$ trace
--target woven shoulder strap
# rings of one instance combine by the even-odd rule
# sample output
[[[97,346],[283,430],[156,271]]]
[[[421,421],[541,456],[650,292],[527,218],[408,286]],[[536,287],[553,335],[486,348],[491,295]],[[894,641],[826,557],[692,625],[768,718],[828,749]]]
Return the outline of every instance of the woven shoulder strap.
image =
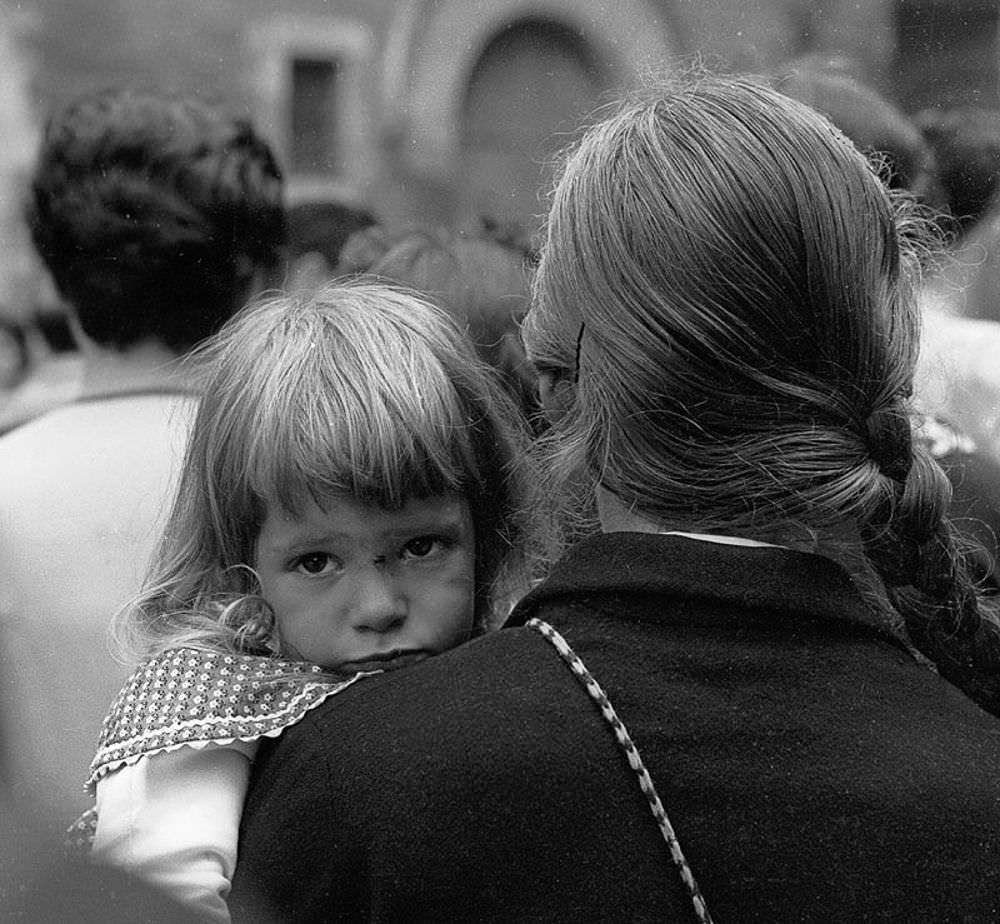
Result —
[[[606,693],[565,639],[550,624],[533,617],[526,624],[537,631],[550,642],[595,703],[613,731],[617,742],[632,769],[637,775],[639,787],[646,798],[654,818],[668,847],[672,861],[682,880],[692,903],[697,919],[705,924],[710,924],[712,918],[649,773],[627,729],[615,711]]]

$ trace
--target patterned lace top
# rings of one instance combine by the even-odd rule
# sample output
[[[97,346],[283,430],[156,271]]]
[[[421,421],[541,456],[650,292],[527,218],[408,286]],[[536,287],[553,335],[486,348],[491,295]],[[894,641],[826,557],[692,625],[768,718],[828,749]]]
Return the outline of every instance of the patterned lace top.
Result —
[[[359,673],[338,677],[308,663],[263,656],[226,654],[181,647],[143,663],[126,681],[104,720],[96,755],[91,764],[85,788],[93,795],[100,777],[147,756],[190,746],[224,745],[239,741],[249,742],[264,737],[276,737],[318,705],[367,674]],[[70,846],[89,848],[96,822],[96,810],[90,809],[67,831]]]
[[[183,747],[254,740],[263,736],[276,737],[285,728],[301,719],[305,713],[365,675],[355,674],[339,678],[322,672],[321,668],[306,663],[261,656],[225,654],[181,647],[144,663],[131,675],[114,701],[102,727],[97,753],[90,768],[86,786],[92,793],[99,777],[144,756]]]

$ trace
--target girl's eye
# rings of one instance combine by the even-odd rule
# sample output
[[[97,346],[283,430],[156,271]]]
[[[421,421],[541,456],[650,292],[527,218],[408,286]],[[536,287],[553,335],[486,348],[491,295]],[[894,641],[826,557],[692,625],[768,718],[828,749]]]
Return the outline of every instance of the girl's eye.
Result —
[[[331,556],[325,553],[309,553],[298,558],[294,564],[294,569],[303,573],[313,575],[320,574],[332,569],[334,562]]]
[[[416,558],[424,558],[441,548],[444,544],[444,540],[435,536],[419,536],[408,541],[403,548],[403,557]]]

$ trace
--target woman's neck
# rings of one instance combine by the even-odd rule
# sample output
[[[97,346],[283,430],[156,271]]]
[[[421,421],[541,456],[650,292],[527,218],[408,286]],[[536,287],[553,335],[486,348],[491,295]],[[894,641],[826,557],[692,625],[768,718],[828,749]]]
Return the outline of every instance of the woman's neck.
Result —
[[[597,510],[602,532],[633,532],[682,535],[708,541],[733,542],[749,545],[772,545],[798,548],[809,551],[815,551],[815,539],[810,536],[805,539],[776,531],[763,533],[759,530],[739,530],[711,533],[696,525],[677,523],[667,523],[651,520],[626,505],[613,493],[599,486],[596,493]]]
[[[628,507],[614,494],[599,485],[596,490],[596,504],[598,516],[602,532],[606,533],[615,532],[634,532],[657,533],[666,529],[663,525],[647,519],[633,509]]]

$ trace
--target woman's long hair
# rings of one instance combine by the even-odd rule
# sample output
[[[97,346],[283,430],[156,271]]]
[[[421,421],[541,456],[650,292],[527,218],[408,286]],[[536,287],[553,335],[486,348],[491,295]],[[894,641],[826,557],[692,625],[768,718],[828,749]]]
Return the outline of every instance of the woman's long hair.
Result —
[[[555,430],[554,477],[566,481],[585,475],[649,521],[668,527],[760,537],[856,537],[855,546],[877,572],[916,645],[977,699],[997,708],[1000,632],[979,604],[946,514],[951,491],[944,473],[912,436],[909,404],[920,321],[915,297],[926,227],[901,195],[890,193],[872,165],[820,114],[750,79],[698,76],[679,80],[654,95],[629,100],[591,128],[565,159],[553,196],[531,310],[523,331],[531,359],[576,380],[572,405]]]

